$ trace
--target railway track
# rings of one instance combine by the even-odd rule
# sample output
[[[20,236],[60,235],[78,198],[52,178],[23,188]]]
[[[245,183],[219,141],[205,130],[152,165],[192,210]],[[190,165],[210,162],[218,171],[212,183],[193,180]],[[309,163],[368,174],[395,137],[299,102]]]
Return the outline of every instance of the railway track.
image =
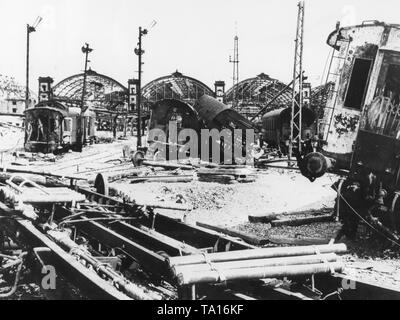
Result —
[[[20,242],[36,248],[46,248],[37,255],[45,265],[54,265],[63,277],[78,287],[85,288],[85,292],[90,298],[105,299],[152,298],[167,299],[223,299],[246,300],[273,299],[318,300],[326,298],[333,299],[400,299],[400,291],[395,290],[358,281],[336,273],[322,276],[298,277],[287,283],[283,282],[279,285],[267,283],[263,280],[254,280],[213,284],[205,284],[182,286],[177,285],[166,262],[168,257],[216,252],[237,251],[258,248],[238,238],[197,226],[186,224],[180,220],[161,214],[156,214],[152,208],[148,208],[103,195],[85,188],[75,187],[76,191],[85,195],[87,201],[74,206],[62,204],[58,204],[49,211],[52,223],[70,232],[75,243],[84,242],[95,261],[95,270],[106,263],[123,265],[115,275],[109,268],[100,273],[103,279],[95,274],[80,262],[85,256],[78,257],[69,255],[68,244],[61,242],[56,243],[49,232],[42,225],[23,219],[6,219],[9,228],[21,234]],[[124,284],[130,282],[139,284],[137,288],[121,291],[121,285],[114,285],[118,281]],[[1,204],[0,212],[16,215],[17,213]],[[132,271],[132,261],[136,266]]]

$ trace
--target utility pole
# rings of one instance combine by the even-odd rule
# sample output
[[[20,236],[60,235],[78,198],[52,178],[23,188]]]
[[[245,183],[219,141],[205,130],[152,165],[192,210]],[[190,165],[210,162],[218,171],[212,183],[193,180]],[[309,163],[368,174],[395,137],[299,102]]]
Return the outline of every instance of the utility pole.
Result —
[[[238,45],[239,39],[237,34],[237,30],[236,29],[236,34],[234,38],[234,51],[233,60],[230,56],[229,58],[229,62],[233,64],[233,84],[232,99],[233,103],[232,107],[235,109],[238,105],[237,92],[237,87],[239,80],[239,49]]]
[[[141,115],[141,88],[142,62],[142,56],[145,52],[142,48],[142,36],[146,35],[149,31],[146,29],[142,29],[142,27],[139,27],[138,48],[135,48],[134,52],[138,57],[138,82],[137,103],[137,148],[141,147],[142,146],[141,139],[142,134]]]
[[[29,105],[29,95],[30,97],[29,88],[29,68],[30,48],[30,33],[35,32],[37,27],[42,20],[42,18],[38,16],[35,22],[31,27],[28,23],[27,26],[26,32],[27,36],[27,42],[26,47],[27,45],[26,56],[26,80],[25,101],[25,109],[28,109]]]
[[[83,79],[83,84],[81,100],[81,110],[80,114],[78,118],[79,119],[78,124],[78,132],[77,136],[78,147],[79,151],[83,151],[82,150],[84,135],[83,133],[85,125],[83,121],[84,117],[84,113],[86,112],[87,108],[85,105],[86,86],[87,78],[87,68],[89,60],[88,59],[89,53],[90,53],[94,50],[88,45],[90,44],[86,43],[85,44],[81,49],[82,51],[85,55],[85,61]]]
[[[295,44],[295,52],[293,76],[291,122],[291,133],[289,143],[289,156],[290,158],[295,147],[299,155],[301,154],[302,148],[301,142],[302,128],[302,118],[303,96],[303,48],[304,26],[304,1],[300,1],[298,4],[298,11],[297,26]]]

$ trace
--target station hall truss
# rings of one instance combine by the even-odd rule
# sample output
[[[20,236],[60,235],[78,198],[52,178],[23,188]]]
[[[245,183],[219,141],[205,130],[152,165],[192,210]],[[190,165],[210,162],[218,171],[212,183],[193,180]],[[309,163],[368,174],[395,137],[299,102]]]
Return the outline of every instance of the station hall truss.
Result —
[[[255,77],[244,80],[228,90],[224,95],[224,102],[238,112],[249,119],[258,114],[261,109],[268,106],[264,113],[278,108],[290,106],[292,96],[291,89],[284,83],[265,74],[262,73]],[[142,119],[149,119],[152,107],[161,101],[168,101],[169,106],[176,101],[185,103],[192,108],[202,95],[215,96],[215,92],[205,83],[176,71],[172,74],[160,77],[148,83],[142,87]],[[128,115],[129,119],[136,119],[136,114],[127,114],[128,90],[123,84],[112,78],[89,69],[87,73],[87,83],[85,93],[85,104],[95,111],[98,116],[112,118]],[[56,84],[53,88],[53,95],[56,100],[64,104],[81,105],[84,73],[80,73],[69,77]],[[313,94],[320,107],[326,99],[326,89],[321,87],[313,89]],[[277,99],[270,103],[275,98]]]
[[[87,72],[87,77],[84,102],[96,112],[113,112],[118,113],[118,111],[123,109],[127,99],[127,88],[119,82],[105,75],[100,74],[90,69]],[[83,88],[84,73],[71,76],[59,82],[53,88],[53,94],[56,99],[65,103],[81,104]]]
[[[191,105],[200,97],[205,94],[213,96],[214,92],[207,85],[196,79],[184,75],[177,71],[169,75],[161,77],[154,80],[142,87],[142,108],[145,113],[149,111],[152,104],[165,99],[172,99],[182,101]],[[109,77],[89,69],[87,73],[87,83],[86,88],[85,103],[92,107],[96,111],[107,111],[111,112],[120,109],[127,101],[127,88],[119,82]],[[64,79],[53,87],[53,93],[55,98],[66,103],[74,103],[78,104],[81,102],[83,86],[83,74],[77,74]]]
[[[225,95],[225,103],[232,107],[247,118],[252,118],[276,96],[286,87],[286,84],[276,79],[274,79],[263,73],[262,73],[255,77],[247,79],[240,82],[228,90]],[[290,105],[292,97],[291,89],[289,88],[282,93],[269,107],[265,112],[281,107]]]
[[[164,76],[156,79],[145,85],[142,89],[142,95],[145,105],[150,105],[155,103],[155,102],[167,99],[182,101],[192,106],[203,94],[214,96],[214,91],[202,82],[189,76],[186,76],[177,71],[170,75]]]

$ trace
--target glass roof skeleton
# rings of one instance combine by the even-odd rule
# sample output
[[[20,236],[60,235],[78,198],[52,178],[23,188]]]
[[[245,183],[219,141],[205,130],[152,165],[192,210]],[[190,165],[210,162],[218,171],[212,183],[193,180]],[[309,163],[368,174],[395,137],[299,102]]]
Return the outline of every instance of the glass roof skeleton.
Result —
[[[142,90],[142,95],[145,101],[153,103],[160,100],[167,99],[177,99],[193,105],[198,98],[205,94],[207,95],[214,96],[213,91],[206,85],[200,81],[182,74],[177,71],[171,75],[158,78],[144,86]]]
[[[127,88],[117,81],[107,76],[98,73],[90,69],[87,71],[87,84],[85,101],[88,103],[92,103],[97,109],[106,109],[125,102],[127,97]],[[83,86],[83,74],[77,74],[63,80],[54,86],[53,91],[54,95],[59,100],[73,101],[77,102],[81,101]]]
[[[229,89],[226,94],[226,99],[227,103],[232,102],[235,90],[239,105],[244,102],[257,104],[259,103],[266,104],[280,92],[280,91],[287,85],[277,80],[271,78],[267,75],[262,73],[256,77],[247,79],[239,82],[237,86]],[[289,90],[282,94],[277,100],[274,105],[283,106],[281,105],[286,105],[291,102],[291,91]]]

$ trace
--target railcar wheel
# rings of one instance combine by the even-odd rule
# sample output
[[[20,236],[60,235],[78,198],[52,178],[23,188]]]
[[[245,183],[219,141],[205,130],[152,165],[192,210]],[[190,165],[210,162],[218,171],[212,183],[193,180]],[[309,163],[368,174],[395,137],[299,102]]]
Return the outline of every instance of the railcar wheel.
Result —
[[[96,175],[94,186],[96,190],[97,193],[107,196],[109,195],[108,177],[105,175],[101,173],[100,173]]]
[[[142,151],[138,150],[134,152],[131,158],[132,162],[135,167],[141,166],[143,163],[145,159],[145,153]]]
[[[331,165],[329,160],[324,156],[320,153],[316,152],[313,152],[306,155],[299,165],[301,170],[303,174],[304,175],[309,178],[313,181],[317,178],[322,177],[327,171],[330,167]]]

